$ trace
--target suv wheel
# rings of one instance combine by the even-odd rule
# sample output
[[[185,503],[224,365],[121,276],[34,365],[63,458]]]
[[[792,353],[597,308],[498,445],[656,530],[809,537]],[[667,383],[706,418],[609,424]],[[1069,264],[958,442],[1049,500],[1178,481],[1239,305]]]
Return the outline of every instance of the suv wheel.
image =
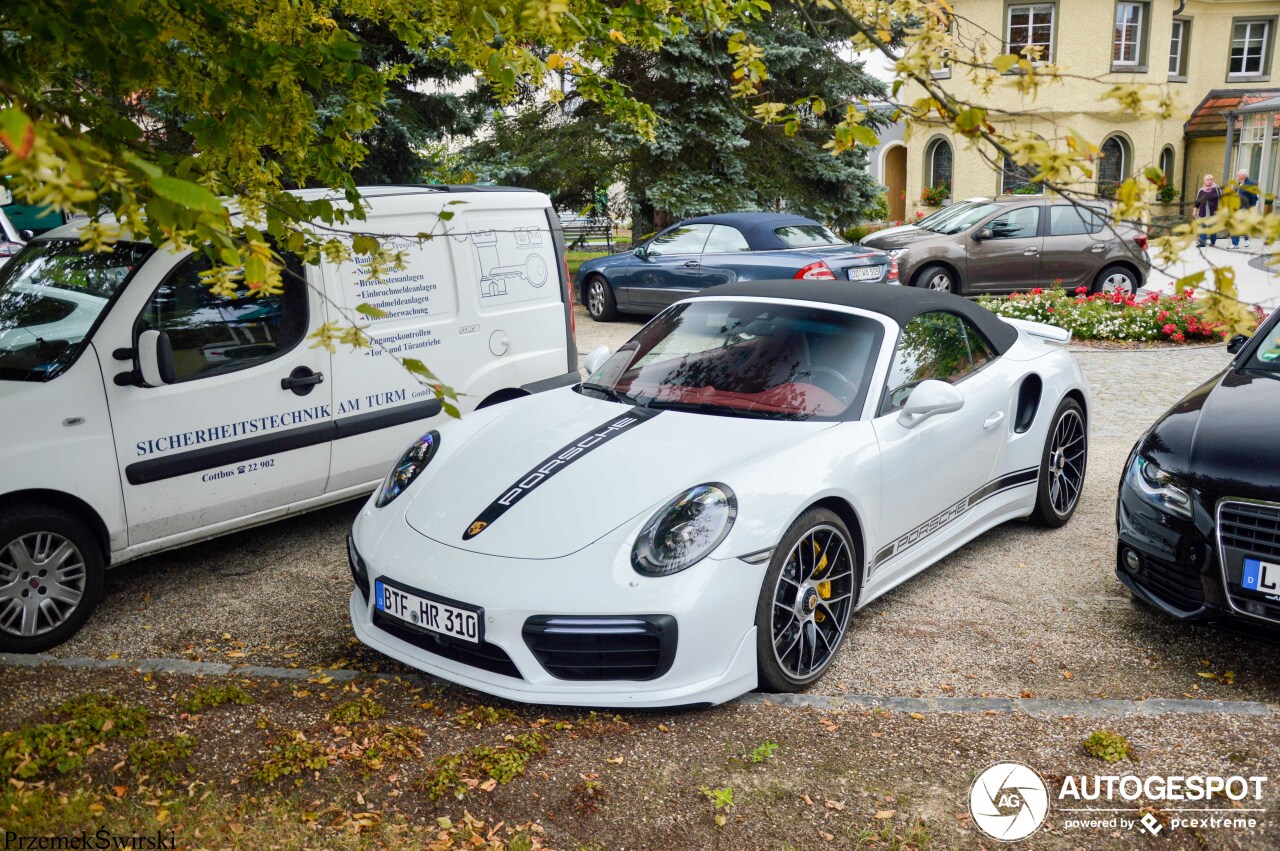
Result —
[[[959,294],[959,282],[954,273],[941,265],[931,265],[923,269],[915,280],[915,287]]]
[[[1112,265],[1103,269],[1095,279],[1092,291],[1096,293],[1106,293],[1123,292],[1131,296],[1138,290],[1138,283],[1133,272],[1123,265]]]

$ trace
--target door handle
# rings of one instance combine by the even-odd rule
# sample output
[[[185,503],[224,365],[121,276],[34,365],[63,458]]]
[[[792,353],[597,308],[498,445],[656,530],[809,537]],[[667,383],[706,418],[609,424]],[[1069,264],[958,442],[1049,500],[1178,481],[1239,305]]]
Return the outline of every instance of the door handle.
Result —
[[[996,411],[989,415],[984,422],[983,427],[985,429],[991,429],[999,425],[1003,420],[1005,416],[1004,411]]]
[[[695,260],[691,260],[683,263],[683,266],[687,268],[695,268],[700,266],[699,261]]]
[[[1027,256],[1031,256],[1037,254],[1040,248],[1034,247],[1029,247],[1024,250],[1023,254]]]
[[[281,379],[281,389],[290,390],[297,395],[304,396],[310,393],[316,386],[324,381],[324,376],[322,372],[314,372],[306,366],[297,366],[288,377]]]
[[[1107,248],[1105,243],[1095,243],[1091,248],[1091,252],[1098,253],[1103,251]]]

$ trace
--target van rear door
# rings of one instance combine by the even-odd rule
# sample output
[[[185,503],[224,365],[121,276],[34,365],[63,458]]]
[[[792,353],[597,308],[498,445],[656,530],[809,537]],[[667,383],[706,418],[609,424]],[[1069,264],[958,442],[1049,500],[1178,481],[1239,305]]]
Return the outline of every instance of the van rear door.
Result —
[[[198,274],[209,266],[201,254],[189,254],[175,263],[173,256],[157,252],[139,271],[93,340],[103,359],[104,375],[132,547],[166,537],[208,530],[253,515],[283,514],[290,504],[322,496],[329,465],[333,427],[329,354],[306,343],[307,334],[326,320],[326,308],[322,297],[293,275],[286,275],[283,295],[256,297],[243,289],[234,299],[213,295]],[[112,359],[112,351],[129,352],[143,330],[165,331],[173,347],[176,382],[153,388],[127,383],[132,358]]]

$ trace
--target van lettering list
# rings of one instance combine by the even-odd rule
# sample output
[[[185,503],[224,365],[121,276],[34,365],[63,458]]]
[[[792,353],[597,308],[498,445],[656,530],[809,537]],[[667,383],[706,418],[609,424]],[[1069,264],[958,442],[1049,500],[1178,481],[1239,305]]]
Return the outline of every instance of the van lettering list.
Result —
[[[136,442],[136,453],[139,457],[226,440],[231,438],[262,433],[332,418],[332,410],[327,404],[228,423],[216,424],[206,428],[151,438]]]

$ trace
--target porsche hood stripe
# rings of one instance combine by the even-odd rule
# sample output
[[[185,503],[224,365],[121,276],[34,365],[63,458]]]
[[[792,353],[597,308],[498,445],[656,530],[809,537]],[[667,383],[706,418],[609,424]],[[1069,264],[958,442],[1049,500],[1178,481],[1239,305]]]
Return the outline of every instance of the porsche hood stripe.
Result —
[[[639,407],[634,407],[625,414],[618,416],[569,443],[542,461],[507,488],[505,492],[484,509],[468,527],[462,537],[464,541],[472,539],[481,533],[513,506],[546,481],[569,465],[605,443],[658,415],[661,411]]]
[[[966,513],[979,503],[996,494],[1012,488],[1034,483],[1038,481],[1039,467],[1032,467],[1008,474],[989,482],[963,499],[921,524],[881,549],[876,555],[874,565],[877,566],[907,550]]]

